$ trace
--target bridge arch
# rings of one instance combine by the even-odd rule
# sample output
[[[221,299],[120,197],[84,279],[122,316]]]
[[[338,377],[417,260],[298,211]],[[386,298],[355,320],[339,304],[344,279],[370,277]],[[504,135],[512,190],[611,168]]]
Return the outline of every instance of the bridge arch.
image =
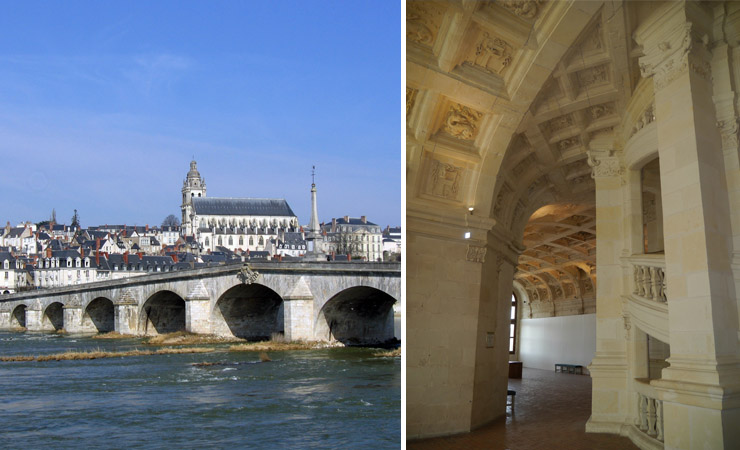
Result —
[[[60,302],[51,302],[45,309],[42,315],[42,322],[41,326],[44,331],[57,331],[63,329],[64,324],[63,317],[63,304]]]
[[[362,345],[385,344],[393,342],[394,338],[394,317],[393,306],[396,302],[395,298],[386,292],[377,288],[368,286],[355,286],[343,290],[331,297],[321,308],[316,319],[315,334],[318,339],[325,340],[336,340],[348,345]]]
[[[161,334],[185,330],[186,326],[185,315],[186,317],[186,307],[184,299],[178,294],[169,290],[160,290],[151,295],[143,304],[139,313],[139,331],[146,335],[152,335]]]
[[[10,318],[11,324],[11,328],[26,328],[26,314],[27,306],[24,304],[18,304],[13,310]]]
[[[101,296],[93,299],[85,308],[82,319],[82,330],[88,332],[109,332],[114,330],[114,305],[112,300],[106,297]]]
[[[250,284],[238,284],[225,291],[215,302],[211,315],[213,330],[215,334],[225,336],[233,336],[253,340],[269,339],[273,333],[283,332],[283,298],[274,290],[262,284],[254,283]]]

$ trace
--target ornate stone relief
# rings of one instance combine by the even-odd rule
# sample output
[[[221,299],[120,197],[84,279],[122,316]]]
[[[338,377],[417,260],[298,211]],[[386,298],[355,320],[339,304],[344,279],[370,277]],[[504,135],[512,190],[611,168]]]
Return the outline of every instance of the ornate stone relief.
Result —
[[[412,88],[406,87],[406,116],[408,116],[412,108],[413,108],[418,90]]]
[[[643,128],[647,125],[655,121],[654,107],[654,103],[651,103],[640,115],[636,121],[630,133],[630,137]]]
[[[601,105],[596,105],[589,108],[589,115],[592,121],[598,120],[608,116],[614,114],[614,104],[599,104]]]
[[[558,149],[562,151],[566,150],[570,148],[575,147],[581,144],[580,137],[576,136],[570,138],[564,139],[558,142],[557,145]]]
[[[252,284],[258,280],[261,275],[257,272],[252,270],[249,264],[245,263],[240,270],[237,276],[242,283],[247,285]]]
[[[592,169],[592,178],[621,176],[623,174],[624,170],[620,162],[618,157],[614,156],[612,152],[607,152],[604,154],[588,151],[588,158],[587,162]]]
[[[487,250],[487,248],[483,247],[468,245],[467,249],[467,253],[466,257],[467,261],[479,263],[484,263]]]
[[[413,1],[407,3],[406,16],[406,38],[422,45],[431,47],[435,40],[441,24],[444,14],[444,10],[441,6],[431,2]]]
[[[586,69],[577,72],[577,79],[578,83],[582,88],[586,88],[603,83],[608,82],[608,67],[605,63],[601,65]]]
[[[435,160],[433,166],[431,173],[429,193],[435,196],[452,200],[457,200],[457,199],[462,178],[463,168]]]
[[[500,216],[502,209],[504,198],[508,195],[513,191],[508,185],[504,183],[501,187],[496,199],[494,207],[495,215]]]
[[[530,155],[514,167],[512,171],[515,177],[520,177],[526,170],[528,168],[536,164],[536,158],[532,155]]]
[[[550,135],[567,128],[573,125],[574,121],[572,115],[568,114],[561,116],[557,117],[543,124],[544,130]]]
[[[532,19],[536,17],[544,0],[500,0],[496,3],[519,16],[528,19]]]
[[[646,55],[639,59],[640,70],[643,77],[653,76],[655,89],[660,90],[685,73],[690,69],[705,80],[711,80],[711,67],[707,58],[709,54],[707,50],[708,36],[696,36],[692,29],[692,23],[688,22],[676,26],[668,32],[666,38],[657,44],[646,49]]]
[[[466,140],[473,140],[477,134],[480,120],[483,114],[465,106],[458,104],[453,104],[447,114],[442,127],[443,131],[459,139]]]
[[[719,121],[717,123],[722,139],[722,144],[723,148],[736,148],[740,145],[738,137],[738,119],[734,119],[736,120]]]
[[[512,46],[502,39],[495,36],[491,36],[488,32],[484,32],[480,40],[476,45],[473,52],[469,55],[466,61],[491,73],[502,74],[505,69],[510,66],[513,50]]]
[[[603,43],[601,23],[597,23],[592,32],[585,37],[580,46],[580,50],[584,53],[588,53],[600,51],[604,47]]]
[[[535,182],[530,185],[527,192],[528,192],[528,196],[531,196],[537,191],[544,187],[547,183],[547,178],[545,177],[540,177],[542,178],[538,178]]]

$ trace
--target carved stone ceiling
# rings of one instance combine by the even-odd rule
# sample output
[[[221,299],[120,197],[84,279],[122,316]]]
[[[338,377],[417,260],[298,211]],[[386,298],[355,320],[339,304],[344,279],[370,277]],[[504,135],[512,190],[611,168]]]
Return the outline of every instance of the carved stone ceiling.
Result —
[[[474,205],[476,214],[489,218],[495,229],[526,248],[519,261],[517,278],[534,285],[554,284],[551,279],[579,270],[591,277],[594,264],[594,183],[587,161],[588,150],[621,149],[621,120],[627,101],[640,76],[636,60],[640,52],[630,37],[634,13],[629,2],[510,0],[489,1],[406,1],[407,57],[407,212],[410,216],[434,213],[450,221]],[[527,219],[544,205],[562,205],[547,221]]]
[[[579,204],[556,204],[542,207],[533,214],[524,230],[523,241],[525,249],[520,256],[515,278],[529,292],[530,298],[541,300],[582,297],[593,293],[593,285],[596,263],[596,243],[595,210],[593,205]]]

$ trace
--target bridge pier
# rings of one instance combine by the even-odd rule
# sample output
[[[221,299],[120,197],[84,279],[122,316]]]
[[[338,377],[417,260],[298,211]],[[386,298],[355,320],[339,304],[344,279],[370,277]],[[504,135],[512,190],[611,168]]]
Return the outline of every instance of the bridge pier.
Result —
[[[122,302],[114,303],[114,330],[121,334],[129,334],[133,335],[140,334],[138,328],[139,311],[137,303],[133,303],[126,301]]]
[[[26,308],[26,314],[25,318],[26,322],[26,329],[29,331],[43,331],[42,316],[42,307],[40,302],[36,301]]]
[[[210,304],[210,299],[206,298],[186,298],[185,301],[186,309],[185,313],[186,327],[186,331],[198,334],[211,334],[211,322],[209,318]]]
[[[83,311],[81,305],[77,304],[68,304],[63,307],[63,318],[64,330],[70,333],[79,333],[83,332],[82,325],[82,319]]]
[[[313,325],[314,301],[314,297],[303,276],[301,277],[296,285],[289,294],[283,297],[284,313],[284,333],[286,341],[307,340],[314,340]]]
[[[3,307],[0,311],[0,330],[11,330],[11,314],[12,310],[9,309],[9,305],[3,305]]]

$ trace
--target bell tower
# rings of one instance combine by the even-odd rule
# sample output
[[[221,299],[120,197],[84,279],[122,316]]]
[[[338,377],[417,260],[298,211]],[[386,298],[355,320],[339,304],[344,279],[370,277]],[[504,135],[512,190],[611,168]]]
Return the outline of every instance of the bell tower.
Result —
[[[181,207],[182,215],[182,234],[189,235],[194,233],[196,227],[193,223],[194,215],[194,211],[192,199],[206,196],[206,186],[205,181],[200,175],[197,169],[197,164],[195,160],[190,161],[190,169],[183,183],[182,192],[182,203]]]

